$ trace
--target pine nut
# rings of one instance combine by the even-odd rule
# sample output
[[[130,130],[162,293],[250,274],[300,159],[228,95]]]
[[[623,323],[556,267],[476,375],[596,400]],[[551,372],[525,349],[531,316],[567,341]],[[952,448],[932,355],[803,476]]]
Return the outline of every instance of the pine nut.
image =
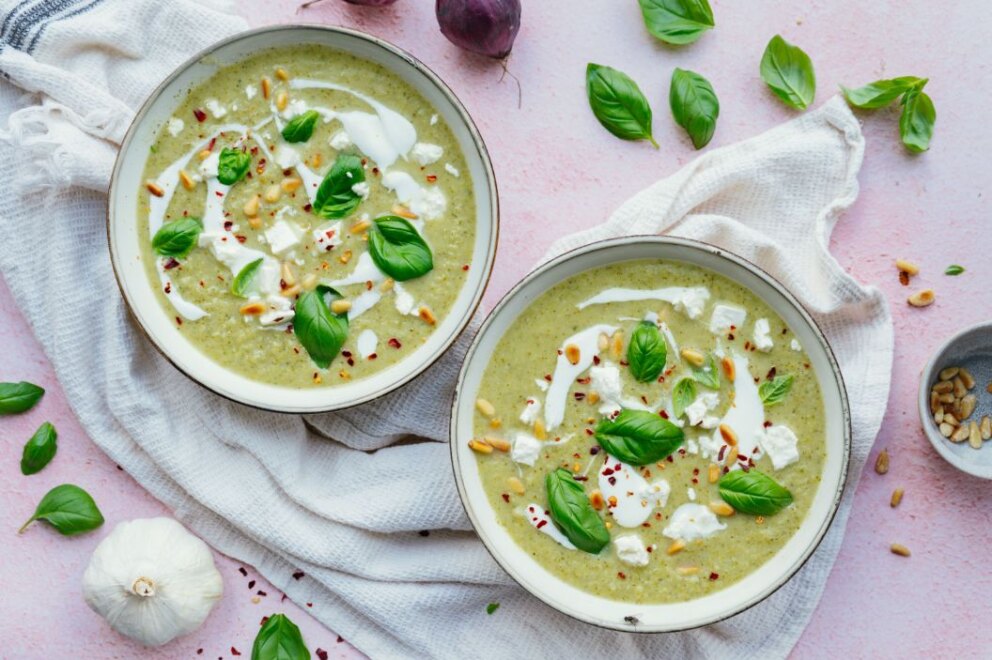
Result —
[[[260,199],[258,195],[254,195],[244,204],[243,209],[244,214],[248,217],[254,217],[258,215],[259,211],[259,205]]]
[[[322,161],[322,157],[320,153],[316,152],[311,156],[310,161],[311,167],[315,169],[321,166]]]
[[[523,495],[525,492],[525,488],[523,484],[520,479],[514,476],[510,476],[507,481],[509,487],[515,494],[519,495]]]
[[[414,219],[418,218],[418,215],[414,213],[407,207],[403,205],[397,204],[391,208],[392,214],[405,218],[410,219]]]
[[[951,375],[947,380],[942,380],[933,386],[933,391],[942,394],[950,392],[953,390],[953,385],[949,380],[955,376]]]
[[[496,437],[492,437],[486,436],[484,441],[499,451],[504,452],[509,452],[511,448],[511,445],[509,441],[505,439]]]
[[[239,310],[242,315],[259,315],[265,312],[266,308],[265,304],[261,302],[253,302],[243,305]]]
[[[271,90],[271,83],[268,77],[263,77],[260,82],[261,90],[262,95],[264,99],[269,99]]]
[[[939,424],[943,422],[944,413],[944,409],[942,405],[938,405],[933,415],[935,423]]]
[[[476,406],[477,410],[485,416],[490,418],[494,416],[496,412],[494,407],[489,401],[485,399],[479,398],[476,402]]]
[[[384,292],[388,292],[394,288],[395,282],[392,278],[386,278],[380,285],[380,291]]]
[[[469,441],[468,446],[474,451],[481,454],[491,454],[493,451],[493,447],[483,442],[476,440]]]
[[[317,282],[317,276],[311,273],[304,277],[301,283],[303,288],[307,290],[310,290],[314,288]]]
[[[542,441],[547,439],[547,434],[545,424],[542,420],[539,419],[534,422],[533,427],[533,431],[535,438]]]
[[[955,403],[955,397],[953,393],[945,393],[947,394],[942,394],[938,397],[938,401],[942,403]]]
[[[291,177],[283,180],[280,185],[283,191],[290,193],[296,191],[301,185],[303,181],[299,178],[295,177]]]
[[[967,389],[964,384],[960,377],[955,377],[952,382],[953,384],[953,392],[956,398],[960,398],[964,397],[967,393]]]
[[[365,220],[361,220],[350,227],[349,231],[353,234],[358,234],[363,232],[369,229],[372,223],[367,219],[363,219]]]
[[[720,470],[719,465],[710,463],[708,470],[708,481],[712,484],[717,482],[719,478]]]
[[[887,449],[883,449],[877,456],[874,468],[876,473],[880,475],[883,475],[887,473],[889,468],[889,456]]]
[[[954,414],[947,412],[945,412],[942,422],[948,424],[953,427],[956,427],[960,425],[960,422]]]
[[[986,387],[986,391],[992,394],[992,382],[990,382]]]
[[[935,412],[940,404],[939,398],[939,394],[935,391],[931,390],[930,395],[930,409]]]
[[[209,149],[205,149],[198,152],[197,156],[200,161],[205,160],[211,155],[211,151]]]
[[[288,104],[288,96],[287,92],[283,91],[277,95],[276,100],[276,108],[280,111],[285,110]]]
[[[701,367],[705,361],[705,356],[698,351],[688,348],[682,348],[680,352],[682,358],[687,362],[696,367]]]
[[[157,197],[164,197],[164,191],[161,186],[154,182],[149,180],[150,181],[146,181],[146,189],[153,195]]]
[[[975,380],[971,373],[965,368],[961,367],[958,374],[966,388],[969,390],[975,386]]]
[[[489,424],[492,429],[497,429],[501,428],[502,424],[501,420],[495,417],[490,420],[490,424]]]
[[[981,436],[983,440],[989,440],[992,436],[992,420],[990,420],[989,416],[983,416],[980,423],[980,430]]]
[[[717,515],[726,517],[734,515],[735,511],[729,504],[723,501],[710,501],[709,508]]]
[[[611,338],[610,352],[612,357],[616,360],[621,360],[623,356],[624,340],[624,335],[622,331],[617,331]]]
[[[905,557],[909,557],[911,554],[909,549],[903,545],[895,543],[890,545],[890,549],[892,553],[901,556]]]
[[[982,438],[978,423],[972,420],[969,426],[969,443],[973,449],[980,449],[982,445]]]
[[[904,488],[896,488],[893,492],[891,496],[890,503],[890,507],[894,508],[898,507],[902,500],[904,492]]]
[[[181,169],[179,172],[179,179],[183,187],[187,190],[193,190],[197,185],[186,171]]]
[[[736,370],[734,361],[729,357],[724,357],[721,361],[721,363],[724,374],[728,381],[733,382],[735,381]]]
[[[738,439],[736,434],[730,426],[726,424],[719,424],[719,430],[721,435],[726,443],[731,447],[737,447],[738,443]]]
[[[677,570],[680,575],[688,576],[693,575],[699,572],[699,567],[695,566],[684,566],[682,567],[678,567]]]
[[[939,425],[939,430],[941,434],[946,438],[950,438],[954,431],[954,427],[949,424],[945,422]]]
[[[603,496],[600,490],[597,489],[592,491],[589,495],[590,505],[596,510],[602,510],[605,504]]]
[[[939,377],[940,381],[951,381],[954,377],[958,375],[959,371],[959,367],[947,367],[949,368],[942,369],[939,373]]]
[[[344,264],[348,264],[353,255],[352,251],[349,249],[345,250],[339,258],[340,263]]]
[[[418,310],[418,315],[423,321],[429,325],[434,326],[436,323],[436,318],[432,311],[426,306],[421,306]]]
[[[289,75],[287,71],[283,68],[280,67],[275,69],[275,75],[279,80],[286,81],[289,79]]]
[[[289,262],[283,262],[281,265],[281,279],[287,286],[291,286],[296,284],[296,279]]]
[[[895,264],[896,268],[901,271],[906,273],[911,276],[916,276],[919,272],[919,267],[912,263],[908,261],[901,259],[896,259]]]
[[[961,425],[950,437],[951,442],[961,442],[969,438],[970,434],[970,430],[968,425]]]
[[[249,218],[249,226],[254,229],[259,229],[262,227],[262,223],[261,219],[256,216]]]
[[[671,543],[667,550],[667,555],[674,555],[676,554],[685,548],[685,543],[682,539],[678,539]]]
[[[347,312],[351,309],[352,305],[351,301],[339,299],[332,302],[330,306],[331,311],[336,314],[343,314]]]
[[[961,419],[968,419],[974,411],[977,405],[977,397],[971,393],[961,399]]]
[[[574,344],[567,344],[564,349],[564,353],[566,358],[570,364],[575,365],[579,363],[581,355],[580,348]]]
[[[289,287],[281,291],[280,294],[285,297],[290,298],[297,296],[302,290],[301,286],[297,284]]]
[[[273,203],[277,202],[281,196],[281,190],[279,185],[270,185],[265,191],[263,197],[266,202]]]
[[[915,307],[925,307],[931,305],[935,300],[935,292],[931,289],[923,289],[909,296],[907,300],[908,304]]]

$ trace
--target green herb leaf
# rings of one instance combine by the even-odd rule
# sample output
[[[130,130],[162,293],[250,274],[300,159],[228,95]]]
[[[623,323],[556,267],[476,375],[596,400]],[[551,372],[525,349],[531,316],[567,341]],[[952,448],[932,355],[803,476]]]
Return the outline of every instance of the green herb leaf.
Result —
[[[888,105],[902,94],[914,87],[922,88],[928,80],[912,76],[906,76],[896,78],[879,80],[858,88],[851,89],[841,86],[842,91],[848,103],[853,106],[863,109],[876,109]]]
[[[395,280],[402,282],[422,276],[433,270],[433,257],[429,246],[416,229],[407,219],[396,216],[385,216],[375,220],[369,233],[368,247],[370,256],[377,267],[384,273]]]
[[[52,459],[55,455],[57,450],[57,433],[53,425],[48,422],[44,422],[24,446],[20,466],[23,475],[32,475],[42,470]]]
[[[49,491],[39,503],[34,514],[20,529],[19,533],[23,532],[33,521],[42,520],[48,523],[62,535],[73,535],[93,530],[103,524],[104,519],[93,499],[84,489],[71,484],[62,484]]]
[[[949,265],[945,271],[945,275],[954,276],[960,275],[965,272],[965,268],[959,265]]]
[[[497,602],[493,602],[488,604],[486,608],[486,613],[491,616],[501,605]]]
[[[667,359],[667,346],[656,324],[650,321],[641,321],[634,331],[628,344],[627,357],[630,369],[636,380],[640,382],[648,382],[653,381],[661,374],[665,367]]]
[[[264,259],[260,258],[245,265],[236,276],[233,281],[231,287],[231,293],[242,298],[247,297],[250,288],[259,269],[263,263]]]
[[[672,115],[678,125],[685,129],[697,150],[707,145],[713,136],[719,114],[719,103],[713,88],[707,79],[694,72],[677,68],[673,72],[671,81],[669,99]]]
[[[199,219],[192,217],[186,217],[163,224],[152,238],[152,248],[159,255],[183,258],[188,255],[197,244],[198,237],[202,231],[202,225]]]
[[[312,136],[317,122],[320,117],[319,113],[314,110],[308,110],[289,121],[284,127],[281,134],[285,141],[291,143],[299,143],[308,141]]]
[[[658,145],[652,135],[652,112],[647,100],[635,82],[625,74],[611,67],[588,63],[586,74],[586,82],[587,94],[592,111],[601,125],[614,135],[624,140],[637,140],[646,139],[658,149]]]
[[[672,393],[673,411],[675,418],[679,418],[683,415],[685,408],[689,406],[697,397],[697,390],[694,379],[689,378],[682,378],[675,386]]]
[[[622,409],[614,419],[601,419],[595,430],[595,438],[610,456],[630,465],[641,466],[661,460],[672,454],[682,444],[684,437],[683,430],[671,422],[652,412],[626,409]]]
[[[337,292],[329,287],[321,285],[312,291],[304,291],[296,301],[293,328],[295,334],[314,362],[318,367],[326,369],[339,353],[348,335],[349,324],[347,314],[336,314],[331,311],[325,299],[326,296],[340,297]]]
[[[28,382],[0,382],[0,415],[6,415],[24,412],[32,408],[41,398],[45,392],[43,388]]]
[[[576,481],[567,469],[559,468],[546,476],[546,486],[550,517],[576,548],[591,554],[598,554],[610,541],[610,535],[603,521],[592,506],[581,484]]]
[[[712,10],[707,0],[639,0],[645,24],[651,34],[660,40],[670,44],[681,45],[694,42],[706,31],[712,29],[715,24]]]
[[[720,378],[713,354],[709,354],[704,364],[698,367],[690,364],[693,374],[693,378],[702,385],[710,389],[720,389]]]
[[[781,402],[790,391],[794,380],[793,376],[789,375],[777,376],[770,381],[766,381],[759,386],[759,396],[766,407],[772,406]]]
[[[309,660],[311,657],[298,626],[283,614],[273,614],[267,618],[255,638],[252,649],[251,660]]]
[[[244,178],[250,168],[251,162],[251,155],[245,151],[224,147],[220,153],[218,165],[218,173],[217,177],[220,183],[230,186]]]
[[[353,186],[365,181],[365,173],[360,158],[353,154],[339,154],[317,190],[313,204],[313,211],[318,215],[326,219],[334,219],[346,217],[355,211],[362,200],[362,196],[353,191]]]
[[[936,112],[932,101],[928,95],[922,91],[921,87],[912,87],[902,98],[902,111],[899,124],[900,134],[903,144],[912,152],[918,153],[928,150],[933,131],[936,118]]]
[[[779,484],[769,476],[754,469],[747,471],[739,470],[730,472],[721,478],[718,486],[721,498],[739,512],[755,515],[773,515],[793,502],[793,497],[789,490]]]
[[[767,44],[760,66],[760,74],[773,93],[789,106],[798,109],[805,109],[814,101],[816,84],[813,66],[807,54],[798,47],[787,43],[781,36],[776,35]]]

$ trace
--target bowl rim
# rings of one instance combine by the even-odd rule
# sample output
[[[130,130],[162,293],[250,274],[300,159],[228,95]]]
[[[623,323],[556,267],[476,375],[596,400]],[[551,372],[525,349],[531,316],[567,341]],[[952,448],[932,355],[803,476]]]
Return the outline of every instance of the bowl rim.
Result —
[[[357,29],[311,23],[293,23],[259,27],[239,32],[208,45],[182,62],[151,91],[135,114],[117,151],[106,198],[106,230],[111,264],[117,286],[129,315],[141,333],[167,362],[197,385],[225,399],[254,409],[285,414],[311,414],[348,409],[382,397],[413,381],[438,361],[465,332],[478,310],[492,277],[499,242],[500,210],[497,180],[488,149],[477,126],[465,106],[451,88],[428,66],[406,50],[388,41]],[[266,405],[262,402],[245,400],[231,391],[222,391],[206,384],[193,373],[179,365],[160,342],[150,333],[136,313],[124,285],[124,278],[115,256],[113,230],[115,222],[114,197],[125,154],[152,106],[162,95],[168,86],[188,69],[218,50],[243,39],[279,32],[298,30],[338,33],[369,42],[403,61],[428,79],[449,102],[466,128],[479,156],[491,202],[492,228],[482,280],[464,313],[449,336],[431,354],[426,356],[394,381],[362,396],[336,404],[289,409]]]
[[[819,547],[835,519],[849,479],[853,432],[852,421],[845,382],[832,348],[819,326],[804,305],[779,281],[753,262],[723,248],[700,240],[657,234],[637,234],[599,240],[567,251],[535,267],[502,296],[483,322],[466,352],[453,393],[449,426],[449,454],[460,500],[476,534],[491,557],[520,587],[553,609],[571,618],[600,628],[629,633],[652,634],[692,630],[723,621],[739,614],[762,602],[780,589],[805,565]],[[730,611],[713,616],[692,625],[674,626],[639,624],[627,627],[574,610],[565,611],[540,591],[527,586],[515,568],[495,553],[487,537],[480,533],[479,520],[470,506],[456,452],[457,413],[459,397],[464,388],[469,365],[475,356],[479,343],[496,318],[530,281],[565,262],[580,257],[589,252],[642,242],[671,245],[706,252],[729,261],[750,271],[776,289],[796,310],[807,324],[824,350],[830,367],[830,371],[838,386],[842,415],[843,446],[840,477],[827,514],[811,542],[794,564],[759,594],[741,603]]]

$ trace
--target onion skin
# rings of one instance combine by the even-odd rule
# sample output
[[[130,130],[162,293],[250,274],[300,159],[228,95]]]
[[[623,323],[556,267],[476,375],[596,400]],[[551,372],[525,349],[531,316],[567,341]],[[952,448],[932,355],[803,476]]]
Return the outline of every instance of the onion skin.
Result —
[[[508,56],[520,26],[521,16],[521,0],[436,0],[436,15],[442,34],[455,45],[471,52],[498,59],[502,59]]]

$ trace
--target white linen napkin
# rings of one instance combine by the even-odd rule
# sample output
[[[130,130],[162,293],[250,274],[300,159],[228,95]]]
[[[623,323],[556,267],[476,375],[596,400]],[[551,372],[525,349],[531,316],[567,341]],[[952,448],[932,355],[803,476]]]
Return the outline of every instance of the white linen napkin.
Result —
[[[616,633],[574,622],[526,594],[498,568],[471,530],[455,491],[446,442],[452,387],[468,338],[463,338],[427,375],[383,399],[342,413],[301,417],[263,413],[228,402],[187,380],[157,353],[132,323],[114,282],[106,244],[105,193],[115,148],[140,102],[167,72],[196,49],[245,27],[241,19],[217,11],[218,4],[188,0],[0,0],[0,163],[6,184],[0,187],[0,270],[48,354],[74,410],[94,441],[201,537],[226,554],[256,566],[271,582],[363,651],[375,657],[588,657],[782,657],[793,647],[815,607],[840,545],[855,485],[885,410],[892,356],[892,324],[882,295],[848,277],[827,250],[832,225],[855,198],[864,142],[857,121],[838,98],[750,141],[711,151],[628,201],[605,224],[555,242],[547,257],[592,240],[626,234],[668,232],[720,245],[759,264],[789,287],[817,318],[839,358],[851,398],[854,438],[850,482],[833,527],[807,565],[772,597],[743,614],[705,629],[663,636]],[[490,600],[503,604],[495,616],[484,614]],[[410,433],[422,441],[392,445]]]

